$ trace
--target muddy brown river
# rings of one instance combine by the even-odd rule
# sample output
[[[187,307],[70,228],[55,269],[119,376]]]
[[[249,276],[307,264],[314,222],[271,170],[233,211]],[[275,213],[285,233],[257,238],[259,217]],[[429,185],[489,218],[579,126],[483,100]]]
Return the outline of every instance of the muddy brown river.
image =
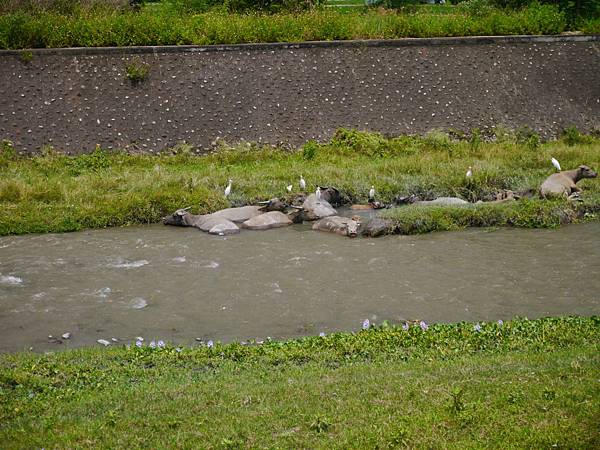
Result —
[[[300,226],[221,237],[210,236],[197,230],[159,225],[69,233],[0,238],[0,352],[23,350],[41,351],[96,344],[97,339],[129,343],[137,336],[188,345],[196,343],[196,339],[229,341],[272,338],[277,339],[359,328],[366,317],[375,323],[416,319],[438,322],[507,320],[515,316],[535,317],[570,314],[600,315],[600,223],[566,226],[557,230],[481,229],[416,236],[392,236],[375,239],[349,239]],[[57,338],[69,331],[70,339],[48,339],[49,334]]]

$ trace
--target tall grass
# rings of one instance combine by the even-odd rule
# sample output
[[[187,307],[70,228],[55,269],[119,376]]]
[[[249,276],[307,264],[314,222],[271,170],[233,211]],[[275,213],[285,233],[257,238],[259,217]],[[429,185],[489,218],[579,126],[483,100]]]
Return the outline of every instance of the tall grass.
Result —
[[[564,16],[556,7],[535,5],[518,11],[506,11],[494,10],[484,16],[474,15],[465,10],[456,10],[451,14],[432,14],[427,12],[399,13],[388,10],[372,10],[364,12],[348,13],[332,10],[313,10],[295,14],[287,13],[269,15],[261,14],[227,14],[216,11],[199,14],[180,14],[167,8],[147,9],[137,12],[116,10],[95,14],[64,15],[43,11],[37,14],[17,12],[0,16],[0,49],[13,49],[53,47],[86,47],[139,45],[222,44],[359,39],[390,39],[395,38],[515,34],[557,34],[567,29]],[[598,26],[593,22],[588,22],[588,29]]]

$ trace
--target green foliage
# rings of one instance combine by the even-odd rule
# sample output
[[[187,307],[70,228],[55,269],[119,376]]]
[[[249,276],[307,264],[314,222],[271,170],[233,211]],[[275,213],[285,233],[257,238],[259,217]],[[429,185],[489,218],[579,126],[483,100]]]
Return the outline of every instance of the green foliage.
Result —
[[[528,228],[554,228],[562,224],[583,220],[586,214],[596,210],[595,202],[578,204],[561,200],[552,201],[523,199],[518,201],[495,204],[482,204],[458,206],[409,206],[384,212],[381,216],[394,220],[393,231],[402,234],[419,234],[437,231],[446,231],[457,230],[469,227],[486,227],[509,226]]]
[[[593,141],[593,137],[582,134],[576,127],[569,127],[564,130],[561,138],[567,145],[572,146],[580,144],[589,144]]]
[[[557,34],[567,29],[564,15],[553,5],[535,5],[516,11],[495,10],[481,15],[458,9],[451,13],[437,14],[425,10],[412,13],[392,14],[388,11],[370,10],[347,13],[330,9],[318,9],[292,13],[284,12],[273,14],[251,13],[229,13],[220,9],[212,9],[206,12],[183,12],[171,3],[158,7],[144,7],[138,13],[127,10],[96,13],[89,11],[81,14],[65,15],[50,11],[33,14],[25,10],[19,10],[0,16],[0,48],[11,49],[82,46],[86,47],[113,46],[187,44],[230,44],[262,42],[285,42],[340,39],[389,39],[407,37],[424,37],[517,34]]]
[[[127,78],[133,83],[138,83],[143,81],[147,79],[150,70],[150,66],[146,63],[136,59],[133,60],[133,61],[126,65],[125,70]]]
[[[302,147],[302,156],[304,160],[308,161],[312,160],[316,156],[319,146],[319,145],[316,141],[310,140]]]
[[[2,140],[0,143],[0,168],[7,166],[10,161],[14,161],[17,157],[17,154],[12,142],[8,140]]]
[[[116,11],[124,11],[129,10],[129,0],[0,0],[0,14],[6,14],[18,12],[24,12],[36,14],[51,12],[62,15],[74,15],[89,14],[108,13]]]
[[[32,61],[33,59],[33,53],[30,51],[22,51],[19,56],[22,62],[23,61],[24,63],[28,63]]]
[[[212,9],[221,9],[225,11],[236,13],[243,13],[255,11],[274,13],[286,11],[287,12],[298,12],[314,8],[325,2],[322,0],[229,0],[225,1],[219,0],[163,0],[163,4],[169,8],[179,11],[183,11],[189,13],[205,12]]]
[[[503,8],[519,9],[539,5],[542,7],[550,6],[559,9],[568,19],[570,23],[576,23],[583,19],[589,19],[600,18],[600,3],[596,0],[486,0],[498,7]]]
[[[328,432],[331,426],[331,422],[325,417],[320,415],[316,415],[312,421],[309,427],[311,431],[318,433],[323,433]]]

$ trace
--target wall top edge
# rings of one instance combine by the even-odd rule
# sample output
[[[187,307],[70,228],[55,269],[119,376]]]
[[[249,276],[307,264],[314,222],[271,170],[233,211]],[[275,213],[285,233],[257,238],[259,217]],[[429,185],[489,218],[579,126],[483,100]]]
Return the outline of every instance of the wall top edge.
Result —
[[[288,50],[308,48],[350,48],[373,47],[435,46],[444,45],[486,45],[509,44],[560,43],[576,43],[600,41],[600,35],[514,35],[510,36],[480,36],[425,38],[407,38],[387,40],[353,40],[331,41],[311,41],[299,42],[210,45],[133,46],[129,47],[89,47],[0,50],[0,57],[18,55],[26,50],[38,55],[86,55],[176,53],[198,53],[232,51]]]

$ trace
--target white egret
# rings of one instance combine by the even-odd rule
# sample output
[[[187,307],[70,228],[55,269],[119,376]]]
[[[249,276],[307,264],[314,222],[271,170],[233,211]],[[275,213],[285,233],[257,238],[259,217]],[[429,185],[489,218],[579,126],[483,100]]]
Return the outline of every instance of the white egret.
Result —
[[[286,188],[289,193],[291,193],[293,188],[293,184],[291,184],[286,187]]]
[[[369,191],[369,201],[375,200],[374,199],[375,195],[375,191],[374,186],[371,186],[371,189]]]
[[[304,191],[305,191],[306,187],[306,183],[301,173],[299,184],[301,190]]]
[[[224,192],[224,196],[227,197],[230,195],[231,191],[232,183],[232,179],[230,179],[229,178],[227,187],[226,187]]]
[[[321,189],[318,185],[315,193],[315,194],[318,201],[322,200],[321,199]]]
[[[551,160],[552,165],[560,172],[562,170],[560,164],[556,158],[552,157]]]
[[[468,178],[472,178],[473,174],[471,165],[470,167],[469,165],[468,170],[466,173],[466,177]]]

